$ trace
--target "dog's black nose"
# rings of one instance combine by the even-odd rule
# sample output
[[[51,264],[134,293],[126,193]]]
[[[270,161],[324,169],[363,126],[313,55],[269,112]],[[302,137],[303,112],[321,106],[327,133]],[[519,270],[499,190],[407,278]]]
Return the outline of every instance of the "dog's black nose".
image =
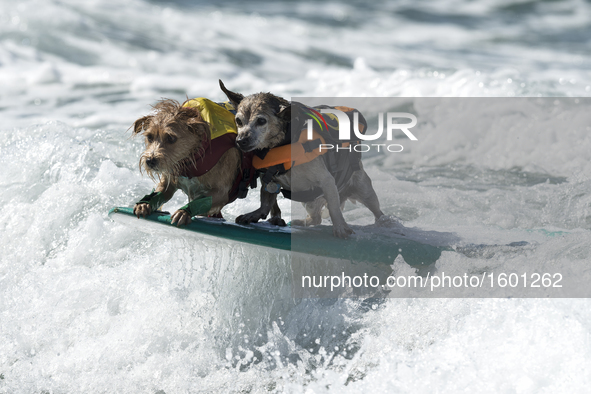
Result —
[[[249,142],[247,138],[237,138],[236,141],[237,144],[240,149],[243,149],[247,147]]]
[[[158,162],[156,158],[148,158],[146,161],[147,166],[151,168],[155,168]]]

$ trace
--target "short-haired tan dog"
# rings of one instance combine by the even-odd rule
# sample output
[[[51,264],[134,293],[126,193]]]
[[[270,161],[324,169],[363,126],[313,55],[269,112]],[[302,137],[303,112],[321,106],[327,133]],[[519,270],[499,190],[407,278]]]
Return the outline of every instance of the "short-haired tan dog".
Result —
[[[318,142],[315,147],[312,142],[330,140],[350,149],[352,142],[335,141],[328,124],[325,129],[320,121],[319,135],[313,140],[308,141],[302,138],[307,134],[304,126],[312,113],[320,115],[316,110],[299,103],[291,103],[270,93],[259,93],[245,97],[241,94],[229,91],[220,80],[220,86],[230,101],[236,108],[235,120],[238,128],[237,145],[245,152],[254,152],[258,157],[254,157],[253,164],[262,174],[261,207],[254,211],[238,217],[237,223],[250,223],[266,218],[276,201],[277,193],[282,192],[284,196],[304,203],[308,216],[305,221],[292,221],[293,225],[319,225],[322,220],[321,214],[323,207],[327,206],[333,226],[333,235],[346,239],[353,231],[346,223],[341,210],[346,199],[362,202],[373,214],[377,224],[388,225],[396,221],[392,217],[384,215],[380,208],[379,202],[369,177],[363,168],[360,153],[345,149],[314,155],[314,151],[318,152]],[[337,107],[353,119],[354,108]],[[286,158],[268,158],[281,150]],[[367,126],[361,114],[357,115],[362,123],[359,127],[363,130]],[[338,129],[338,120],[335,127]]]
[[[251,167],[252,155],[246,154],[237,149],[235,141],[237,135],[234,121],[233,108],[228,102],[219,104],[203,98],[197,98],[181,104],[174,100],[162,100],[153,107],[153,113],[136,120],[133,126],[133,135],[143,135],[146,148],[140,158],[140,170],[145,170],[148,175],[159,182],[153,192],[142,199],[134,206],[134,215],[144,217],[156,210],[172,197],[179,188],[189,197],[189,203],[175,211],[171,217],[171,223],[179,225],[189,224],[193,216],[200,215],[221,217],[220,209],[237,198],[244,198],[256,172]]]

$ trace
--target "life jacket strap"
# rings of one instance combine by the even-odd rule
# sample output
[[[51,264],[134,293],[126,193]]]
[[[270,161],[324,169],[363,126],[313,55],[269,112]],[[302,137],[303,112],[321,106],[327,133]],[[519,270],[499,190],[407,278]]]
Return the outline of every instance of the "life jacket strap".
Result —
[[[233,185],[228,194],[229,202],[233,202],[237,199],[241,199],[246,198],[249,188],[257,188],[257,173],[256,169],[252,167],[252,161],[253,153],[241,153],[241,167],[242,171],[238,173]]]
[[[322,195],[324,193],[320,187],[317,187],[312,189],[304,191],[295,192],[281,188],[281,192],[284,197],[289,199],[293,201],[302,202],[309,202],[314,200]]]
[[[319,148],[322,143],[322,139],[317,138],[317,139],[312,140],[302,143],[302,148],[303,146],[305,153],[309,153]]]
[[[198,198],[191,201],[187,204],[179,209],[185,211],[192,217],[206,214],[211,209],[212,205],[212,199],[211,195],[206,197]]]
[[[279,164],[270,167],[266,169],[265,170],[262,174],[261,179],[261,180],[264,186],[265,185],[271,182],[276,175],[280,175],[285,173],[288,171],[287,170],[283,164]]]
[[[164,198],[164,196],[162,192],[157,192],[153,189],[151,194],[149,194],[145,196],[139,201],[135,204],[140,204],[144,203],[149,204],[152,210],[155,211],[162,207],[168,200],[169,199]]]

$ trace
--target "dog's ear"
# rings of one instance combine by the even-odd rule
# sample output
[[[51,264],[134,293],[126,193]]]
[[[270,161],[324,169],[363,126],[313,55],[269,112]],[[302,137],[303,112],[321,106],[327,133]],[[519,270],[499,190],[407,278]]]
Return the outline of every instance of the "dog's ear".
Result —
[[[280,107],[278,114],[277,112],[277,117],[287,122],[291,121],[291,105],[289,104],[287,105],[280,105],[279,109]]]
[[[209,127],[208,123],[200,119],[195,118],[187,119],[187,125],[190,132],[197,135],[202,137],[205,141],[210,139],[210,134]]]
[[[135,121],[133,125],[133,135],[136,135],[140,133],[144,130],[148,128],[153,117],[152,115],[148,115],[141,118]]]
[[[178,117],[187,125],[189,132],[200,136],[204,139],[210,139],[210,134],[209,127],[208,123],[204,121],[198,109],[193,107],[187,106],[181,106],[178,110]]]
[[[219,82],[221,90],[224,92],[230,101],[234,108],[237,108],[240,103],[244,98],[243,94],[233,92],[228,90],[220,79]]]

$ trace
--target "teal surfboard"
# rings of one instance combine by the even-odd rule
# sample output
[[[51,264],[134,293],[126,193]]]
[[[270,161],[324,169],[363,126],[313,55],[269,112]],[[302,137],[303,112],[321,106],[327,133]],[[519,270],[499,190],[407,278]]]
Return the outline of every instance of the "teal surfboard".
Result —
[[[186,235],[190,234],[206,237],[213,237],[264,247],[318,256],[362,262],[391,264],[400,254],[409,265],[418,266],[431,264],[438,260],[443,250],[453,250],[449,245],[453,242],[453,235],[445,233],[426,232],[400,226],[396,228],[369,226],[350,226],[356,232],[348,239],[340,239],[333,236],[332,226],[296,227],[282,227],[271,225],[266,222],[247,225],[241,225],[220,219],[206,218],[194,218],[189,225],[179,227],[170,224],[171,218],[169,214],[164,212],[156,212],[145,218],[139,219],[134,215],[132,208],[121,207],[112,209],[108,216],[118,222],[129,224],[143,231],[151,233],[164,233],[171,236]]]

